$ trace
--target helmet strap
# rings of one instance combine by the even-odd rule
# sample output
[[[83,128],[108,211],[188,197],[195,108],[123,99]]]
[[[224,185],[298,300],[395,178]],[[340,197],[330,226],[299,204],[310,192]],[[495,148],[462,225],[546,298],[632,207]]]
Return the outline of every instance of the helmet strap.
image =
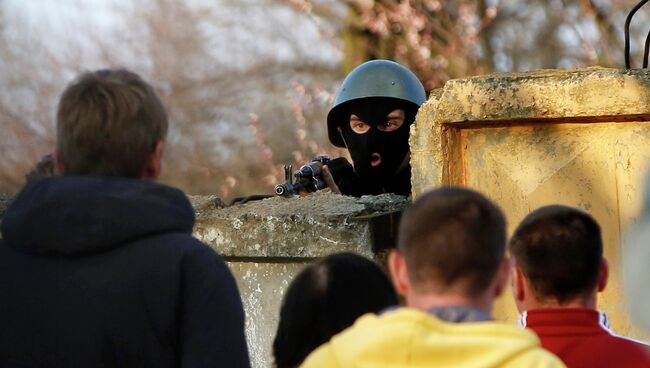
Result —
[[[338,125],[337,129],[346,149],[349,151],[349,148],[344,136],[342,132],[342,128],[339,126]]]
[[[337,129],[346,149],[350,153],[348,145],[342,132],[342,128],[339,126],[338,125]],[[356,175],[356,169],[355,171],[354,166],[352,166],[355,173]]]

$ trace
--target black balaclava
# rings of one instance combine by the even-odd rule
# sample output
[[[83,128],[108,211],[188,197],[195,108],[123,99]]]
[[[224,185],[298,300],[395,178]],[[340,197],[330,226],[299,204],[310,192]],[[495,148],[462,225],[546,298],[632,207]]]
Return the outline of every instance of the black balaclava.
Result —
[[[399,172],[409,168],[408,163],[404,164],[407,159],[409,150],[408,140],[409,136],[409,128],[415,117],[417,106],[412,103],[398,99],[383,97],[370,97],[349,102],[346,110],[342,133],[354,164],[354,170],[370,192],[379,193],[387,190],[386,186],[394,186],[392,182]],[[389,132],[379,130],[378,125],[386,123],[388,114],[397,109],[402,109],[405,113],[404,123],[396,130]],[[367,132],[360,134],[354,132],[349,125],[349,118],[353,113],[371,127]],[[410,181],[410,176],[400,175]]]

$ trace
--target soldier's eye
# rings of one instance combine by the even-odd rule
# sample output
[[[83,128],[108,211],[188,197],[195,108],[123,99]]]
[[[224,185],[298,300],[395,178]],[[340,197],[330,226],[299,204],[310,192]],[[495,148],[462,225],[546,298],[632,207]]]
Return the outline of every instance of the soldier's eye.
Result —
[[[362,120],[357,116],[353,114],[350,118],[350,127],[352,131],[358,134],[362,134],[367,132],[370,128],[370,125],[369,125]]]
[[[392,111],[387,116],[387,123],[378,125],[378,129],[385,132],[389,132],[394,131],[398,129],[403,125],[405,117],[405,112],[401,109],[397,109]]]

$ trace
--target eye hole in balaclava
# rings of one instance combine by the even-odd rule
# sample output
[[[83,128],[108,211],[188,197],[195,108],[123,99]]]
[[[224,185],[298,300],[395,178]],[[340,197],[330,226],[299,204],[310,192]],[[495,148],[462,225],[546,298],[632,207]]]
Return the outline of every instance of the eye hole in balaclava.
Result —
[[[404,110],[400,109],[395,109],[388,114],[384,123],[377,124],[377,128],[381,131],[387,132],[391,132],[396,130],[400,128],[403,124],[405,119],[405,114]],[[367,124],[359,117],[354,114],[351,114],[349,119],[352,131],[358,134],[363,134],[370,130],[371,126]]]
[[[410,102],[394,98],[374,97],[361,99],[350,101],[346,108],[345,119],[342,123],[342,133],[353,161],[356,174],[364,181],[382,186],[393,178],[406,158],[409,150],[408,142],[409,128],[414,119],[418,107]],[[391,131],[386,128],[389,124],[389,114],[400,109],[404,111],[404,121],[400,127]],[[354,132],[350,125],[350,118],[354,114],[360,121],[369,125],[369,129],[362,133]]]

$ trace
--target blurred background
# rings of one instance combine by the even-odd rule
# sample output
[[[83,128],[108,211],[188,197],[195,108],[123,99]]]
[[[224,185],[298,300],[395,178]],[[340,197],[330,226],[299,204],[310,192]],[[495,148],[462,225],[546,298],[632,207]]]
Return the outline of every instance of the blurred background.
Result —
[[[161,181],[179,187],[189,194],[216,194],[227,200],[242,195],[273,193],[273,185],[283,180],[283,163],[302,164],[319,154],[344,155],[327,140],[325,118],[337,88],[347,72],[364,61],[377,58],[393,59],[409,67],[421,78],[427,90],[438,88],[451,78],[498,72],[591,66],[624,68],[623,27],[626,15],[638,0],[212,0],[0,0],[0,192],[15,193],[24,183],[26,173],[46,154],[54,151],[56,103],[66,84],[81,71],[107,67],[127,67],[153,83],[169,111],[171,124]],[[632,67],[640,67],[650,7],[637,13],[632,26]]]

